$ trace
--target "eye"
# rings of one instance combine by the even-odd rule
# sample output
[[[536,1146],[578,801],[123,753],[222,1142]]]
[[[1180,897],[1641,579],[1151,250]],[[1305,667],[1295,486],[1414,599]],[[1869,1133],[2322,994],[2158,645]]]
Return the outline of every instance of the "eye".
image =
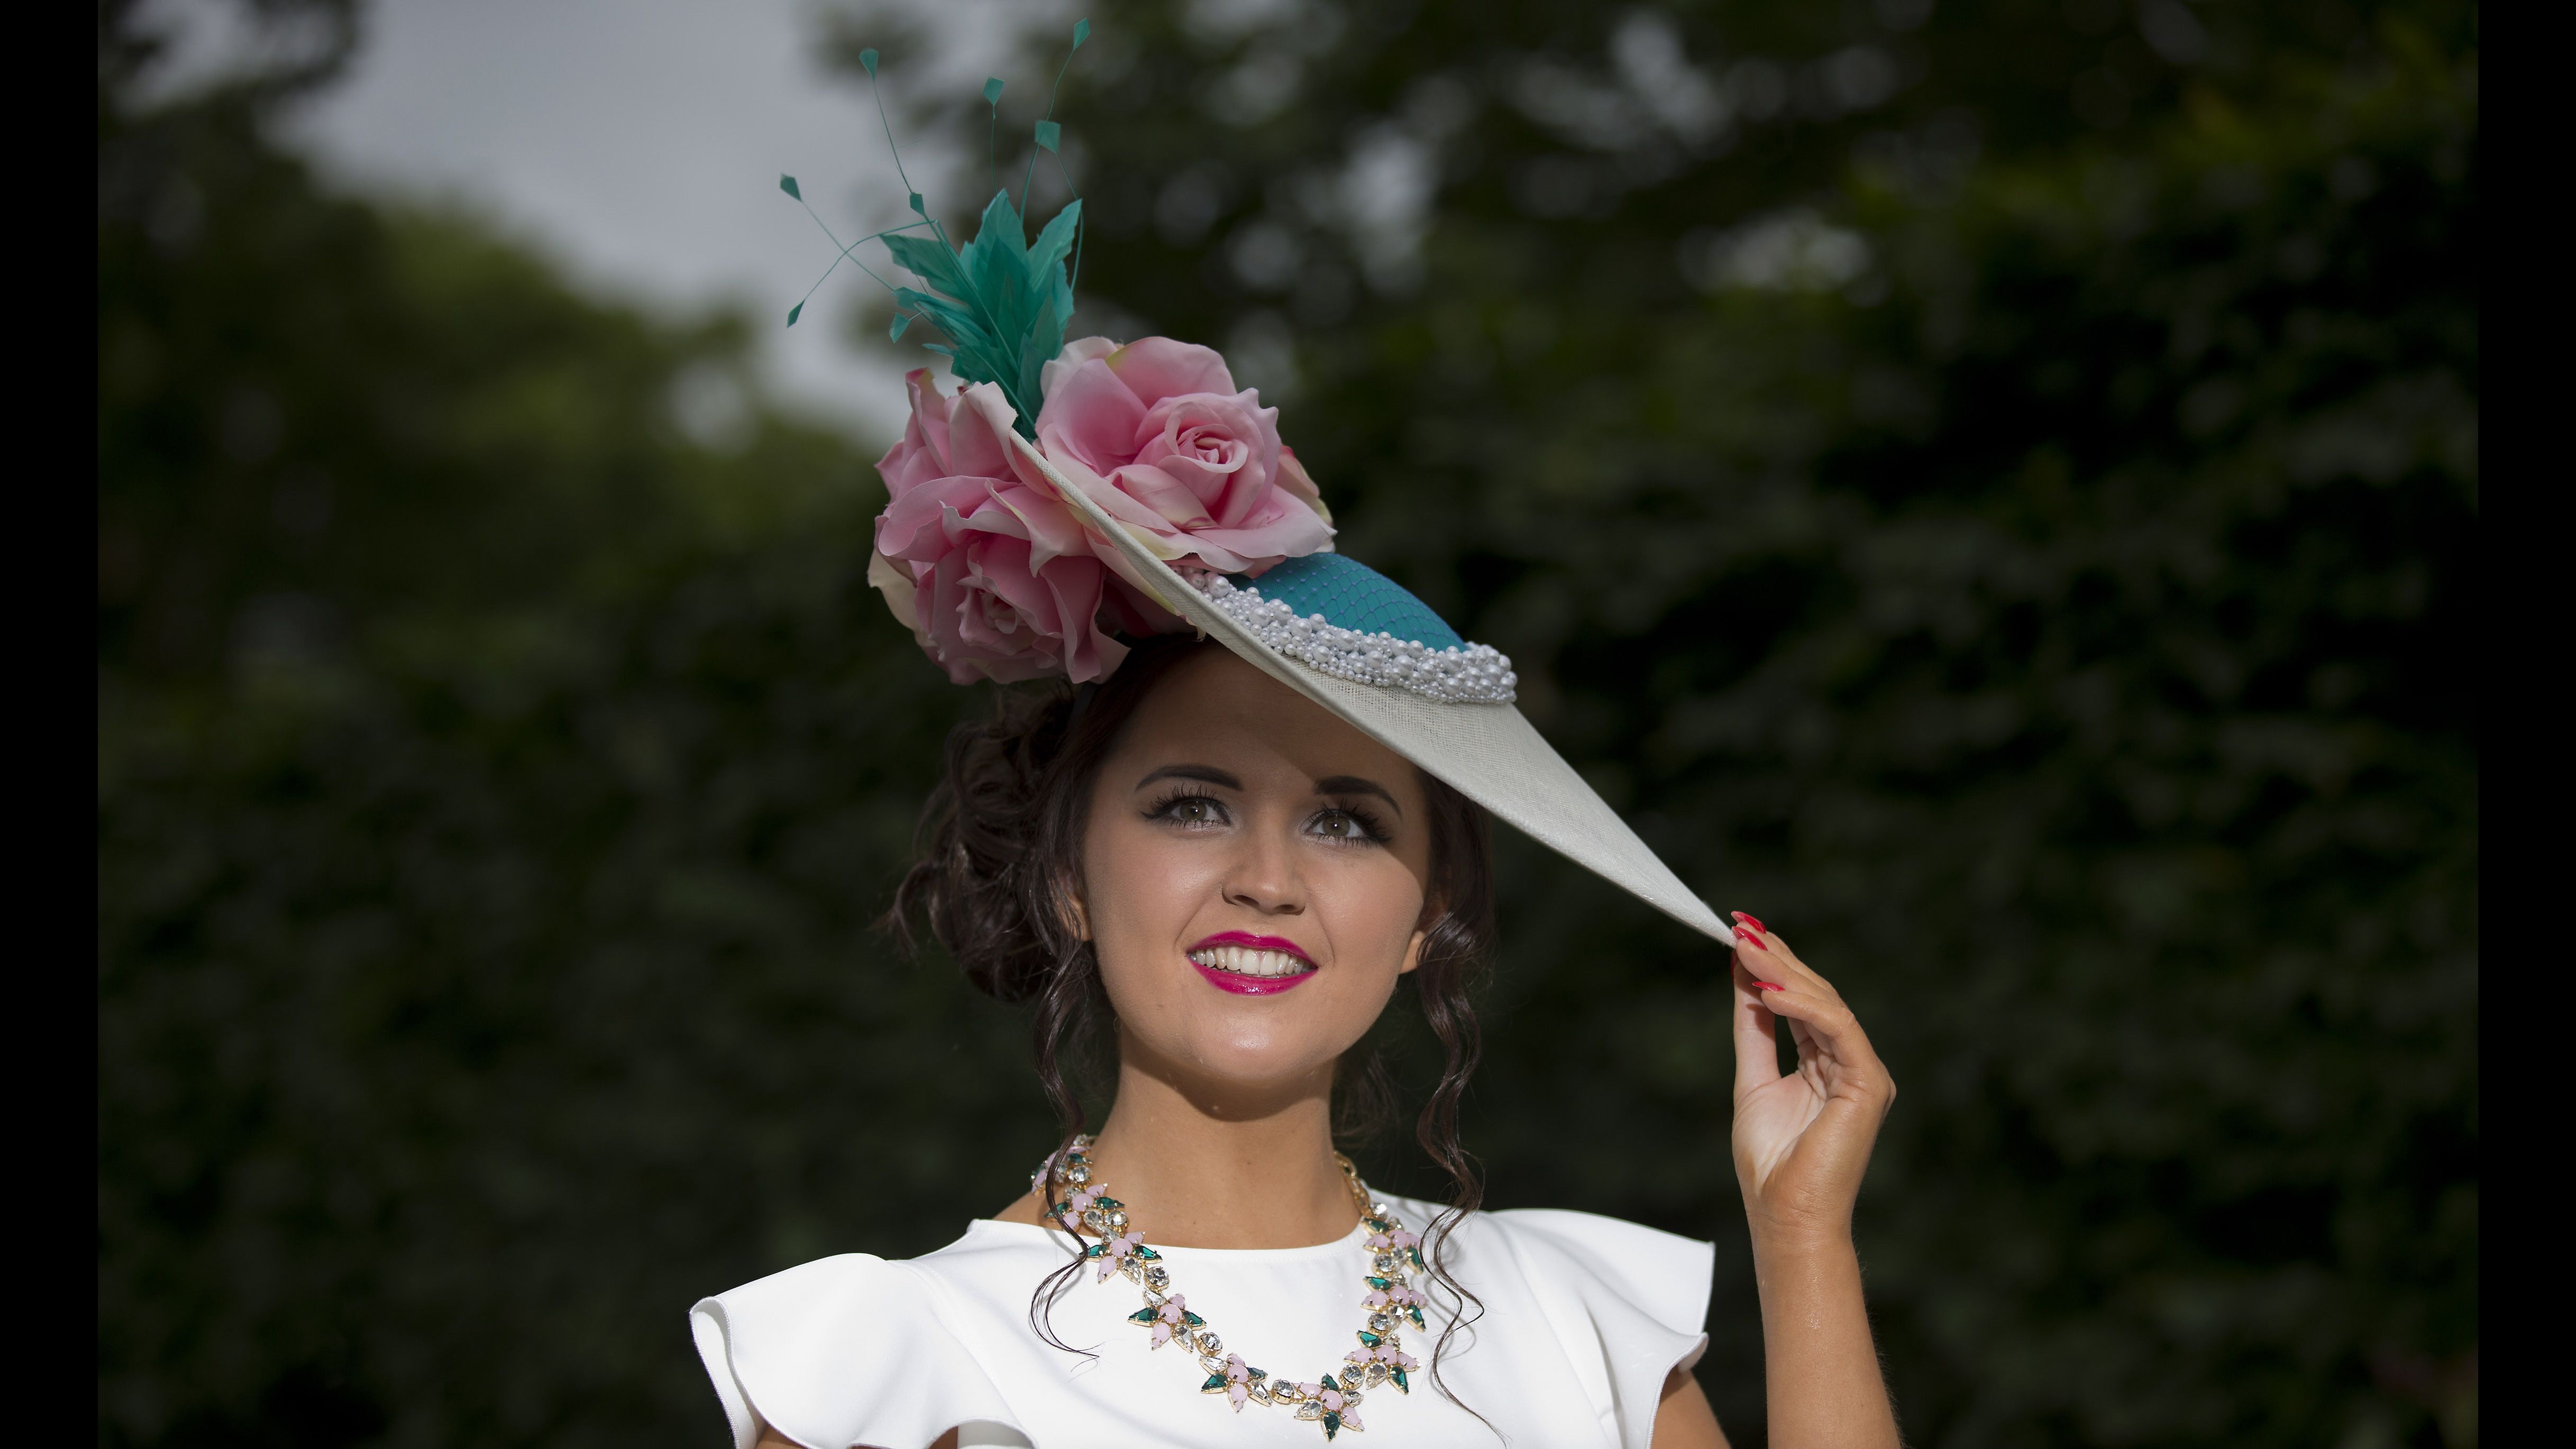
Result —
[[[1229,822],[1223,803],[1209,796],[1184,793],[1167,798],[1149,807],[1145,813],[1147,819],[1172,823],[1187,829],[1203,829],[1221,826]]]
[[[1359,809],[1332,807],[1319,812],[1309,821],[1309,831],[1337,844],[1367,844],[1382,843],[1387,837],[1378,822]]]

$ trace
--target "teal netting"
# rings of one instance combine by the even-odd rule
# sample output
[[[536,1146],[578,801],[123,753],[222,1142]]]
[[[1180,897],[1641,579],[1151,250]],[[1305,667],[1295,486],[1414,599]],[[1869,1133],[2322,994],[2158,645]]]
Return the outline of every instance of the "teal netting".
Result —
[[[1414,595],[1362,564],[1339,554],[1324,553],[1286,560],[1253,580],[1236,575],[1233,583],[1258,589],[1263,597],[1285,603],[1302,616],[1320,614],[1332,625],[1364,633],[1388,633],[1435,650],[1465,646],[1462,637]]]

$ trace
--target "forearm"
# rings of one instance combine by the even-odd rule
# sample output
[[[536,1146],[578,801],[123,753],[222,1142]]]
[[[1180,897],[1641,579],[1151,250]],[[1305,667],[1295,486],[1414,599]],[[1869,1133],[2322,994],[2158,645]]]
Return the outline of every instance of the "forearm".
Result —
[[[1756,1275],[1764,1330],[1769,1442],[1776,1449],[1894,1449],[1900,1442],[1867,1319],[1857,1254],[1847,1233],[1765,1234],[1757,1229],[1754,1241]]]

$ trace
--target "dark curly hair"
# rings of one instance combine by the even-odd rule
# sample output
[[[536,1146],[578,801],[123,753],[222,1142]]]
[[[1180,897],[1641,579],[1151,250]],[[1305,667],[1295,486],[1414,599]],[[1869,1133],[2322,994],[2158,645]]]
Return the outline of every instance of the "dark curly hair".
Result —
[[[1176,665],[1215,645],[1182,635],[1142,640],[1103,684],[999,689],[991,716],[959,725],[945,744],[944,777],[924,807],[914,863],[899,887],[889,919],[907,953],[918,950],[917,921],[927,928],[978,989],[1006,1003],[1034,1003],[1032,1046],[1037,1072],[1068,1146],[1088,1125],[1070,1068],[1100,1042],[1114,1018],[1091,945],[1080,938],[1071,907],[1082,887],[1081,854],[1092,782],[1127,720]],[[1483,809],[1424,771],[1430,838],[1429,924],[1412,979],[1425,1022],[1444,1049],[1444,1070],[1414,1120],[1415,1138],[1451,1181],[1447,1204],[1423,1235],[1435,1292],[1445,1290],[1457,1308],[1434,1348],[1430,1376],[1441,1393],[1440,1354],[1482,1303],[1450,1274],[1443,1252],[1449,1232],[1484,1199],[1479,1166],[1459,1143],[1459,1103],[1481,1051],[1469,993],[1489,965],[1495,932],[1489,822]],[[1393,1077],[1373,1040],[1352,1049],[1336,1067],[1334,1133],[1346,1139],[1365,1137],[1398,1115]],[[1033,1294],[1030,1321],[1045,1342],[1071,1352],[1050,1327],[1051,1308],[1082,1263],[1078,1244],[1072,1259]]]

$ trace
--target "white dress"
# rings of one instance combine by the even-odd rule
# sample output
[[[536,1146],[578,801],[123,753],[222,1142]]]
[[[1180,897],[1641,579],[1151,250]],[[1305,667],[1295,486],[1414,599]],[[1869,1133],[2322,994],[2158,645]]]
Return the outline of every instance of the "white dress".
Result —
[[[807,1449],[922,1449],[953,1427],[964,1445],[1080,1449],[1157,1445],[1321,1446],[1321,1425],[1257,1403],[1237,1410],[1181,1348],[1150,1348],[1148,1330],[1127,1320],[1144,1302],[1127,1278],[1082,1272],[1057,1302],[1051,1323],[1062,1342],[1097,1352],[1092,1359],[1047,1346],[1029,1324],[1031,1291],[1069,1257],[1063,1236],[1035,1226],[978,1219],[958,1241],[919,1259],[891,1261],[854,1253],[812,1261],[697,1303],[692,1331],[741,1449],[753,1445],[760,1422]],[[1402,1335],[1404,1348],[1422,1362],[1405,1394],[1388,1385],[1366,1392],[1358,1446],[1646,1449],[1669,1373],[1699,1359],[1713,1271],[1713,1245],[1604,1217],[1563,1210],[1476,1213],[1459,1224],[1444,1251],[1449,1268],[1484,1304],[1439,1361],[1443,1380],[1487,1425],[1432,1388],[1429,1367],[1442,1318]],[[1292,1383],[1340,1372],[1363,1320],[1364,1227],[1338,1243],[1278,1250],[1159,1248],[1176,1291],[1242,1359]],[[1435,1205],[1382,1196],[1417,1231],[1432,1221]]]

